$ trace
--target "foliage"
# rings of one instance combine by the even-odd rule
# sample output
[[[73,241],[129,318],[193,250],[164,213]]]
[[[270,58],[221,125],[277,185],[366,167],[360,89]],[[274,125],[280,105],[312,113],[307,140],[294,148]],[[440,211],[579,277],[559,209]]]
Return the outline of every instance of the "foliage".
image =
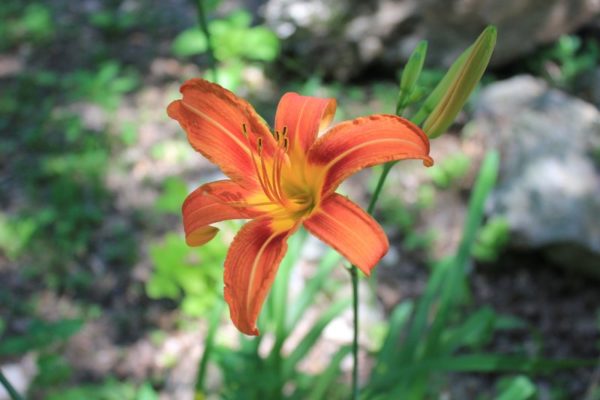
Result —
[[[0,20],[3,22],[0,25],[0,51],[5,50],[20,43],[27,42],[37,45],[43,44],[52,40],[55,29],[51,12],[48,7],[40,2],[34,2],[24,7],[19,0],[5,0],[7,4],[3,4],[0,8]]]
[[[465,154],[457,153],[427,169],[427,172],[435,185],[441,188],[447,188],[460,179],[465,176],[469,169],[471,160]]]
[[[251,26],[252,18],[248,12],[240,10],[232,13],[225,18],[214,19],[208,23],[208,28],[213,45],[215,58],[220,63],[219,67],[218,82],[226,87],[233,89],[241,82],[243,67],[249,62],[273,62],[279,54],[279,41],[276,35],[264,25]],[[208,38],[199,27],[194,27],[181,32],[175,39],[172,45],[172,52],[179,57],[187,57],[205,53],[209,50]]]
[[[149,297],[154,299],[167,298],[177,300],[182,298],[182,311],[191,316],[200,316],[204,314],[214,306],[217,298],[222,295],[222,262],[225,257],[228,246],[219,236],[198,249],[189,248],[182,237],[176,234],[168,234],[161,243],[150,245],[150,257],[154,265],[154,269],[152,275],[146,284],[146,291]]]
[[[113,379],[108,379],[101,384],[91,385],[85,385],[55,392],[48,395],[47,400],[79,400],[83,399],[88,400],[158,400],[158,395],[149,383],[145,383],[139,386],[129,383],[123,383]]]
[[[576,79],[583,73],[591,70],[595,68],[600,60],[600,48],[594,40],[584,41],[579,37],[575,35],[562,35],[557,42],[549,47],[538,52],[536,56],[532,57],[529,63],[530,68],[537,74],[545,77],[554,85],[565,88],[572,88]]]
[[[549,360],[532,358],[527,355],[507,355],[481,352],[490,341],[495,331],[517,327],[522,324],[513,318],[500,316],[488,307],[480,308],[465,318],[460,311],[468,299],[467,276],[469,257],[474,247],[483,214],[484,203],[495,182],[498,166],[498,155],[492,152],[485,158],[470,200],[461,244],[455,255],[435,264],[425,291],[414,306],[412,302],[401,303],[394,311],[390,319],[388,333],[381,348],[375,353],[375,363],[369,380],[363,391],[362,399],[378,399],[397,398],[420,400],[440,390],[435,384],[434,378],[442,372],[515,372],[538,373],[560,368],[570,368],[580,365],[586,365],[586,361],[568,360]],[[501,398],[528,398],[532,393],[529,380],[519,379],[503,386]]]
[[[508,242],[509,238],[509,223],[504,217],[494,217],[485,223],[479,232],[477,240],[473,247],[472,254],[476,260],[484,262],[493,262],[497,260],[500,254]]]
[[[82,321],[78,320],[63,320],[55,322],[47,322],[40,320],[33,320],[29,323],[25,332],[21,334],[4,338],[0,344],[0,356],[21,354],[34,349],[42,349],[64,340],[77,332],[82,327]]]
[[[338,286],[327,288],[331,282],[324,278],[339,264],[340,258],[335,252],[331,251],[321,261],[314,276],[308,280],[303,290],[293,300],[289,296],[289,278],[305,238],[305,233],[301,232],[290,239],[289,249],[280,267],[272,290],[259,321],[260,330],[275,332],[274,342],[267,355],[259,351],[265,335],[251,339],[241,336],[241,348],[235,349],[216,343],[215,329],[220,319],[218,314],[213,318],[211,332],[206,343],[205,353],[196,388],[200,396],[207,394],[204,384],[205,371],[209,355],[220,368],[224,381],[220,396],[225,399],[261,399],[265,398],[290,399],[342,399],[348,395],[341,386],[333,386],[339,373],[339,363],[350,351],[350,346],[343,346],[333,355],[327,368],[320,375],[314,376],[298,371],[299,365],[313,348],[324,329],[332,320],[341,314],[351,304],[346,299],[334,302],[322,312],[321,316],[312,324],[291,353],[284,354],[283,349],[292,332],[305,315],[309,307],[317,301],[319,293],[325,290],[332,294]]]
[[[139,77],[135,70],[124,68],[117,62],[112,60],[101,64],[96,71],[79,70],[67,76],[64,80],[64,85],[71,93],[74,99],[84,99],[97,104],[108,110],[113,111],[119,106],[122,95],[131,91],[139,85]]]

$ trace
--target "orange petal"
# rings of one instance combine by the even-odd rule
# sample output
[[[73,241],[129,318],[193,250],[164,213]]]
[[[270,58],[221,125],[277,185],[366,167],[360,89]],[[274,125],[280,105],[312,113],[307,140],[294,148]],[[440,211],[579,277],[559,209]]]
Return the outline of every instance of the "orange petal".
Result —
[[[225,272],[224,276],[225,288],[225,299],[229,305],[231,318],[236,327],[243,333],[250,335],[259,335],[256,322],[264,301],[272,285],[280,263],[287,249],[287,239],[296,229],[295,225],[288,226],[285,230],[274,229],[271,218],[260,218],[250,222],[243,226],[236,236],[231,246],[225,261]]]
[[[377,222],[357,205],[346,198],[334,193],[323,200],[319,208],[308,218],[303,222],[306,229],[327,244],[334,248],[367,275],[387,252],[389,245],[385,234]]]
[[[201,186],[189,195],[184,202],[182,207],[183,221],[187,244],[191,246],[199,246],[211,240],[219,232],[217,228],[209,225],[213,223],[226,220],[251,218],[259,214],[252,207],[242,207],[245,201],[252,193],[232,181],[223,180],[210,183]]]
[[[182,100],[176,100],[169,105],[167,112],[170,117],[178,121],[187,134],[188,139],[193,148],[198,151],[213,163],[219,166],[224,173],[232,179],[246,186],[254,186],[256,179],[249,146],[256,146],[258,137],[262,137],[265,148],[263,152],[268,153],[276,146],[267,126],[250,104],[220,86],[201,79],[192,79],[185,82],[180,90],[183,95]],[[243,131],[246,127],[247,136]]]
[[[335,99],[329,98],[321,98],[302,96],[296,93],[286,93],[281,99],[278,105],[275,120],[275,130],[281,133],[285,126],[290,142],[290,147],[292,155],[296,151],[305,154],[308,150],[315,140],[318,134],[328,127],[335,114],[336,107],[336,103]]]
[[[308,158],[309,164],[322,170],[323,188],[321,194],[325,196],[334,191],[343,180],[361,169],[386,162],[404,159],[422,159],[427,166],[433,165],[433,161],[429,155],[429,141],[426,135],[418,127],[407,120],[393,115],[373,115],[341,123],[335,126],[317,140],[309,151]]]

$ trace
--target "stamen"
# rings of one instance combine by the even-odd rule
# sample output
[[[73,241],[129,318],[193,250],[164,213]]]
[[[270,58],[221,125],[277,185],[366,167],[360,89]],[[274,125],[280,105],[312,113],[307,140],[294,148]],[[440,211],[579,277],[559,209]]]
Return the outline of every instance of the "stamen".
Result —
[[[242,130],[243,134],[247,139],[248,137],[247,128],[245,123],[242,124]]]

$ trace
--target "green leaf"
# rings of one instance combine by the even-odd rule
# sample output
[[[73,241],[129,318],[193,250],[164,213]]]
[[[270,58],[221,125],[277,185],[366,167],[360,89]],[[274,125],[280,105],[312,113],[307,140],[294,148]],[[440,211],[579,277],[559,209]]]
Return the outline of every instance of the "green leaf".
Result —
[[[168,213],[179,214],[181,211],[181,206],[188,193],[187,183],[182,179],[174,177],[169,177],[164,183],[164,189],[154,205],[157,211]]]
[[[307,282],[305,287],[301,292],[298,298],[290,305],[288,330],[292,329],[297,325],[309,306],[313,304],[318,294],[327,281],[327,277],[331,272],[335,266],[339,264],[341,258],[338,253],[333,250],[329,250],[321,260],[318,267],[316,269],[317,273]]]
[[[284,377],[291,377],[299,361],[305,357],[312,348],[327,325],[335,318],[342,313],[345,309],[349,307],[351,303],[350,299],[343,299],[333,304],[326,310],[303,338],[296,348],[292,352],[284,361],[283,370]]]
[[[394,359],[397,358],[397,351],[398,341],[401,336],[401,332],[407,323],[414,308],[412,303],[408,301],[405,301],[394,308],[394,310],[389,320],[389,326],[387,335],[381,348],[378,352],[375,365],[372,373],[375,375],[379,375],[389,373],[394,363]]]
[[[353,346],[345,345],[340,348],[333,356],[327,368],[319,374],[314,383],[312,384],[313,388],[307,398],[310,400],[321,400],[327,398],[327,393],[332,387],[336,378],[339,376],[339,370],[342,359],[351,352]],[[334,392],[339,392],[339,389]]]
[[[176,57],[187,57],[204,53],[208,48],[208,42],[206,37],[202,31],[198,28],[190,28],[180,33],[175,39],[172,44],[172,51]]]
[[[21,335],[12,337],[5,338],[0,344],[0,356],[21,354],[31,350],[43,349],[56,342],[64,341],[80,330],[83,324],[82,320],[62,320],[55,322],[47,322],[39,320],[33,320],[29,325],[25,333]]]
[[[246,57],[251,60],[263,61],[267,62],[274,61],[277,57],[279,53],[279,40],[275,34],[269,29],[263,26],[257,26],[247,31],[245,38],[245,45],[242,54]]]
[[[531,381],[528,377],[521,375],[510,379],[508,382],[504,382],[505,389],[497,396],[495,400],[527,400],[531,398],[536,392],[536,387]]]

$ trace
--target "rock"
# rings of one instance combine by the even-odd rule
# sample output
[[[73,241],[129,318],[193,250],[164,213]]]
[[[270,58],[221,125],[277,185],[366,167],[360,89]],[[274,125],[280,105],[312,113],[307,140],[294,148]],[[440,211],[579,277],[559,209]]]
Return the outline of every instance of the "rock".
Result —
[[[500,149],[502,162],[499,181],[492,197],[491,214],[504,216],[508,220],[511,230],[511,244],[523,248],[541,248],[556,262],[571,269],[576,268],[600,276],[600,112],[592,105],[554,89],[550,89],[543,81],[527,76],[519,76],[489,86],[482,91],[477,104],[474,119],[468,129],[483,136],[486,146]]]
[[[24,397],[30,385],[37,373],[37,364],[36,357],[33,353],[29,353],[16,362],[8,364],[0,365],[0,370],[13,387],[15,391]],[[4,387],[4,386],[0,384],[0,400],[10,400],[11,397]]]
[[[402,66],[419,40],[427,39],[429,43],[428,63],[433,66],[448,66],[460,52],[470,45],[486,25],[493,24],[499,28],[498,42],[492,63],[504,64],[526,54],[540,45],[551,42],[561,35],[575,30],[594,19],[595,15],[600,13],[600,0],[508,0],[504,1],[486,0],[479,1],[467,0],[366,0],[266,0],[261,10],[266,21],[284,41],[284,47],[310,70],[328,73],[340,79],[356,76],[367,67],[374,64],[395,70]]]

